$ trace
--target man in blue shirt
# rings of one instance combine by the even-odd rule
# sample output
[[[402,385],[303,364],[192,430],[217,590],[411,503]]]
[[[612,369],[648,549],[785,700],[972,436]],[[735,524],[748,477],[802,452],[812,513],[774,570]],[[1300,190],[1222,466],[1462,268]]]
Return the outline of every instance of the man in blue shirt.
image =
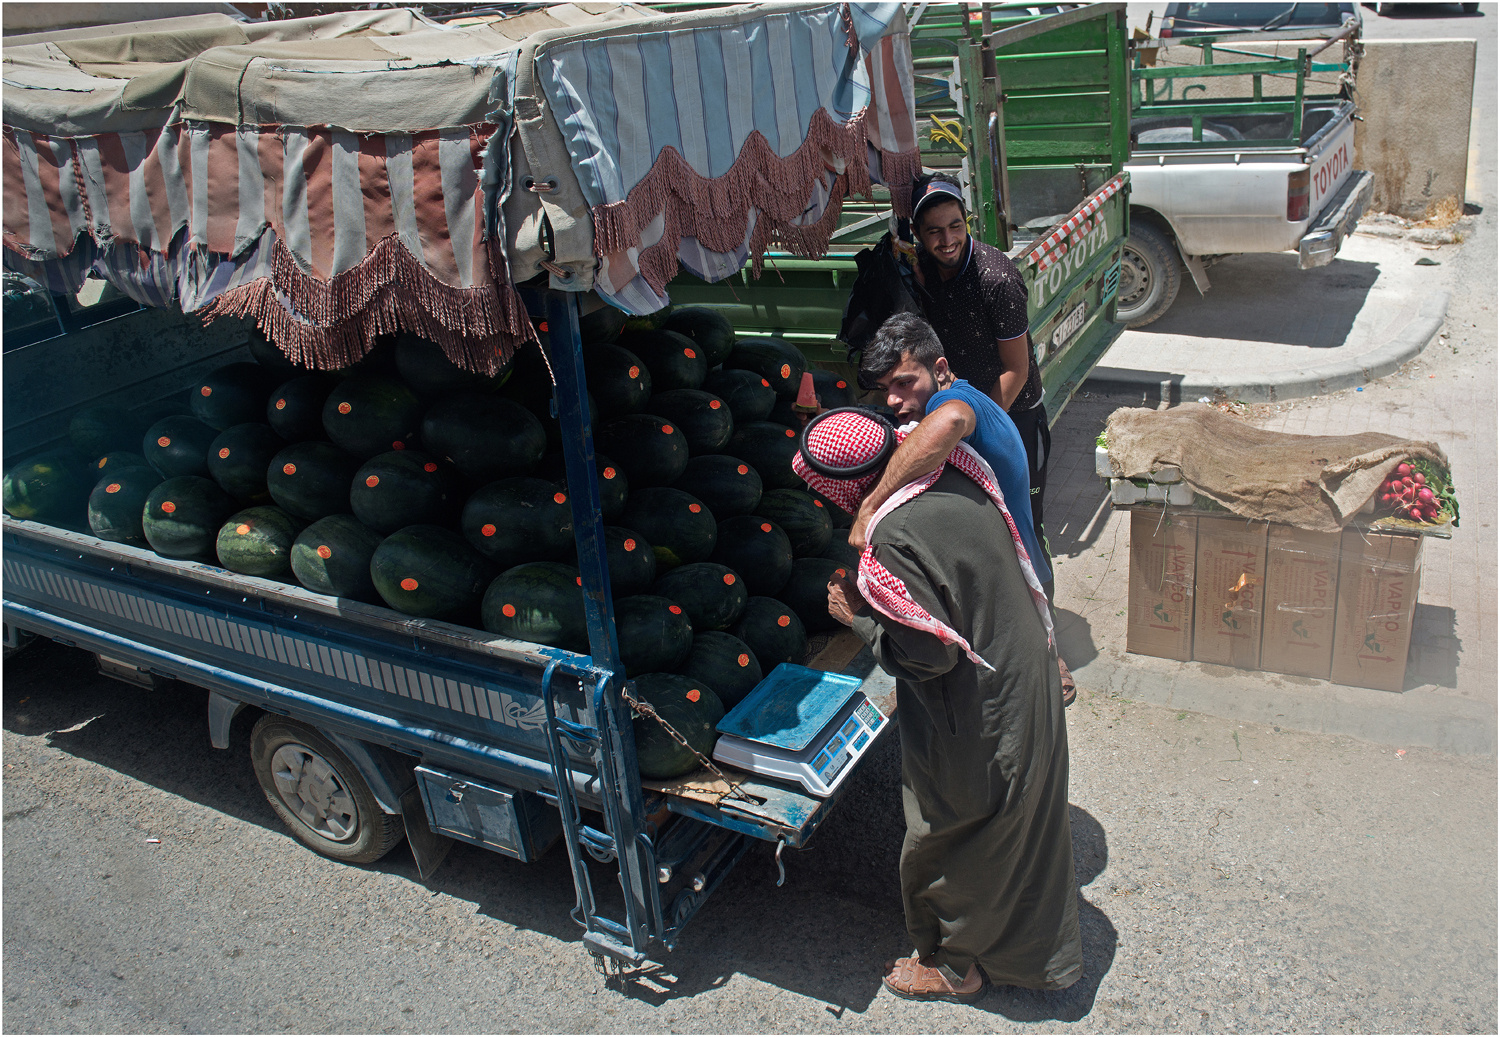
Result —
[[[886,392],[888,405],[897,411],[898,423],[921,422],[894,453],[881,479],[863,502],[850,531],[849,542],[857,549],[864,547],[864,531],[875,511],[898,489],[935,470],[962,439],[991,466],[1039,579],[1051,600],[1053,581],[1049,561],[1036,537],[1030,502],[1030,477],[1026,451],[1014,421],[990,396],[951,372],[941,343],[931,326],[916,314],[902,313],[887,319],[862,355],[860,373],[865,382],[877,384]],[[1059,656],[1066,704],[1071,704],[1076,692],[1070,672]]]

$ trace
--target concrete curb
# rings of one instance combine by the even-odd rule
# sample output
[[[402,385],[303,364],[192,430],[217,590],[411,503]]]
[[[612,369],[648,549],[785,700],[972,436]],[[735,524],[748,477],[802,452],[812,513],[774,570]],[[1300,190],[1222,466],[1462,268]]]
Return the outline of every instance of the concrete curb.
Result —
[[[1100,695],[1227,718],[1330,735],[1341,735],[1398,747],[1426,747],[1456,754],[1496,756],[1497,750],[1495,705],[1422,687],[1395,694],[1260,671],[1245,671],[1199,662],[1181,662],[1110,651],[1073,670],[1084,703],[1086,695]]]
[[[1154,389],[1172,403],[1222,393],[1230,398],[1250,402],[1269,402],[1320,395],[1361,385],[1392,373],[1423,350],[1437,334],[1445,318],[1450,297],[1448,292],[1439,292],[1422,302],[1415,317],[1386,345],[1343,362],[1271,373],[1244,383],[1221,380],[1198,372],[1161,378],[1158,373],[1118,368],[1096,367],[1084,384],[1090,391],[1138,393],[1143,389]]]

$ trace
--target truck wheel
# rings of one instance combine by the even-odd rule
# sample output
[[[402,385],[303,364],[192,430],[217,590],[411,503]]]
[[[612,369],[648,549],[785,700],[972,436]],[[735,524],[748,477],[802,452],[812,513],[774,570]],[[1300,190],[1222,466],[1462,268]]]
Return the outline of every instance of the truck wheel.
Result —
[[[384,813],[354,765],[333,744],[309,726],[268,713],[259,719],[252,730],[251,751],[253,768],[267,800],[290,832],[300,841],[320,854],[349,863],[370,863],[380,859],[402,840],[404,829],[401,817]]]
[[[1175,247],[1164,233],[1148,222],[1134,220],[1123,250],[1116,320],[1132,328],[1142,327],[1154,321],[1164,314],[1174,301],[1181,284],[1180,261]]]

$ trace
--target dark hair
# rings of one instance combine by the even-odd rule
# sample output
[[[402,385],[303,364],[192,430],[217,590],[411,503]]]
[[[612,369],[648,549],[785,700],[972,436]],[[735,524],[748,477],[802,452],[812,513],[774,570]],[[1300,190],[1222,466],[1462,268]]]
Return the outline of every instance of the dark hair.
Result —
[[[945,355],[942,343],[929,323],[919,315],[911,313],[897,313],[883,323],[863,352],[859,369],[862,381],[871,383],[888,373],[908,355],[930,370],[934,368],[937,360]]]

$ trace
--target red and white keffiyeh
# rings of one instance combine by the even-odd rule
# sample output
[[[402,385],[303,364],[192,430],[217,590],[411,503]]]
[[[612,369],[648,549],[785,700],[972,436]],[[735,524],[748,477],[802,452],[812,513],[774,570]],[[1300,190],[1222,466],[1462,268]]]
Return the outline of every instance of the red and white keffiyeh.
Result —
[[[1051,644],[1055,643],[1048,601],[991,467],[970,447],[961,442],[937,470],[898,489],[876,512],[869,523],[857,573],[857,587],[868,603],[887,618],[938,637],[942,643],[958,645],[971,661],[993,671],[994,666],[975,652],[962,635],[927,612],[912,597],[905,584],[876,560],[871,543],[880,520],[933,485],[949,463],[982,487],[1003,516],[1012,537],[1024,577]],[[915,422],[893,432],[876,418],[851,408],[822,414],[805,429],[801,448],[793,459],[793,468],[810,486],[852,515],[878,480],[889,449],[906,437]],[[817,464],[817,469],[806,458],[809,451]],[[848,472],[846,476],[830,475],[826,471]]]

